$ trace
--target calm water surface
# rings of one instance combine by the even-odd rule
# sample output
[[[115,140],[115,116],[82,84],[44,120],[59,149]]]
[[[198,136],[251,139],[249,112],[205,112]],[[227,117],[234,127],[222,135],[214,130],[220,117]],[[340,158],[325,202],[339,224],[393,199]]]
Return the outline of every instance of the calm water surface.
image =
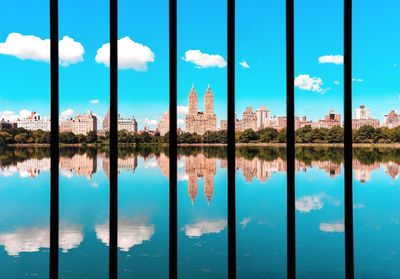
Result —
[[[238,278],[286,278],[286,169],[285,148],[261,148],[239,147],[236,152],[236,196],[237,264]],[[168,278],[169,161],[166,150],[161,148],[121,148],[119,152],[119,234],[118,244],[119,278]],[[0,150],[0,278],[48,278],[49,260],[50,154],[47,148],[9,148]],[[226,148],[179,148],[178,161],[178,278],[227,278],[227,190],[228,192]],[[108,278],[109,212],[109,164],[107,150],[88,148],[63,148],[60,152],[60,278]],[[339,148],[296,148],[296,250],[298,278],[344,278],[344,205],[343,150]],[[400,278],[399,236],[400,232],[400,149],[356,148],[353,161],[355,266],[356,278]]]

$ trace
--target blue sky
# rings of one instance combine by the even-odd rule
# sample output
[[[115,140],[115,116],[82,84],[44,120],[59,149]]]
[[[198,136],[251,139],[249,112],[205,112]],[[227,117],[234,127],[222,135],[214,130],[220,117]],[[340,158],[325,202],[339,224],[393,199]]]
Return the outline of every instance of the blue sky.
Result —
[[[148,124],[154,128],[162,113],[168,109],[169,78],[168,73],[168,0],[135,1],[119,0],[119,34],[121,49],[119,80],[119,112],[126,117],[134,115],[139,123],[139,129]],[[314,120],[321,118],[332,108],[342,113],[343,99],[343,66],[340,59],[343,54],[343,2],[334,0],[295,0],[295,45],[296,115],[305,115]],[[106,55],[109,32],[108,0],[89,1],[59,0],[60,42],[64,44],[60,69],[60,111],[64,117],[92,109],[101,119],[108,109],[109,97],[109,69]],[[43,115],[49,115],[50,85],[50,70],[48,59],[42,55],[49,35],[49,17],[48,0],[16,0],[1,2],[0,17],[0,63],[2,71],[0,93],[0,116],[18,114],[21,109],[37,111]],[[285,0],[264,1],[250,0],[237,0],[236,30],[236,111],[240,117],[246,106],[253,106],[254,110],[263,104],[276,115],[285,115]],[[399,109],[400,39],[400,24],[396,11],[400,10],[400,3],[395,0],[386,0],[382,2],[354,0],[353,107],[363,104],[372,109],[373,116],[382,120],[385,113],[392,109]],[[213,91],[218,121],[226,118],[226,100],[227,96],[226,77],[227,40],[226,33],[226,1],[206,0],[178,0],[178,104],[183,112],[187,104],[187,95],[193,83],[199,96],[199,109],[203,110],[203,96],[209,83]],[[35,38],[15,37],[6,42],[11,33],[36,36]],[[28,49],[14,49],[22,42],[35,47]],[[320,63],[319,58],[330,63]],[[182,112],[177,118],[184,119]]]

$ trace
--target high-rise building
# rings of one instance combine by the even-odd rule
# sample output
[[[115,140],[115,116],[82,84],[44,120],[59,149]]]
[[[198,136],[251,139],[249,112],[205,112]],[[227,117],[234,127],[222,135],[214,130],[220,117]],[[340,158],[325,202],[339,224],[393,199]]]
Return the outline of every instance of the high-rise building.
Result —
[[[134,117],[130,118],[122,118],[119,113],[118,116],[118,131],[127,130],[125,131],[132,132],[137,132],[137,122]],[[102,123],[102,127],[104,132],[110,130],[110,110],[109,108],[104,118]]]
[[[352,119],[352,129],[358,129],[362,127],[363,126],[372,126],[376,128],[380,127],[380,121],[377,119],[373,119],[371,114],[371,110],[363,105],[360,105],[359,107],[355,109],[355,119]]]
[[[50,128],[51,124],[50,120],[45,117],[43,119],[38,113],[34,112],[31,112],[31,116],[30,114],[27,118],[18,119],[17,122],[17,127],[19,128],[23,128],[29,130],[37,130],[50,131]]]
[[[216,123],[217,119],[214,110],[214,103],[213,94],[209,85],[204,97],[204,112],[198,111],[198,102],[197,95],[193,84],[188,97],[188,112],[186,115],[186,122],[185,120],[186,128],[186,132],[192,133],[196,133],[202,135],[209,131],[216,131]]]
[[[254,114],[252,107],[246,107],[246,108],[242,115],[242,119],[240,121],[240,131],[243,131],[247,129],[252,129],[253,131],[257,131],[257,117],[255,112]]]
[[[359,120],[364,119],[371,119],[371,113],[370,109],[365,107],[364,105],[360,105],[359,107],[355,109],[355,119]]]
[[[158,130],[161,136],[163,136],[167,133],[169,132],[169,123],[170,119],[169,115],[169,111],[165,111],[162,116],[158,125]]]
[[[266,107],[265,106],[261,106],[260,108],[256,110],[257,125],[257,130],[261,130],[267,127],[268,123],[268,121],[271,117],[271,111],[266,109]]]

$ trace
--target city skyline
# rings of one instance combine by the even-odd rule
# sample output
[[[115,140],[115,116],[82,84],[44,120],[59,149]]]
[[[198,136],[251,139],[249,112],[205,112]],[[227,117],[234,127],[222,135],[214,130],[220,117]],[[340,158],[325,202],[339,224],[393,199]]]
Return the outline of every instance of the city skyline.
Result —
[[[168,107],[168,1],[154,0],[145,3],[122,0],[120,4],[119,45],[121,54],[119,76],[119,114],[129,116],[133,110],[140,130],[145,126],[156,127],[163,113]],[[327,110],[334,109],[342,115],[343,99],[343,64],[342,3],[335,1],[313,1],[297,1],[296,8],[295,73],[296,115],[305,115],[316,122]],[[86,13],[93,7],[87,2],[79,4],[80,8],[76,9],[77,1],[60,1],[60,113],[66,116],[90,110],[96,111],[100,124],[108,108],[109,92],[107,51],[108,47],[108,2],[104,0],[98,2],[98,13]],[[47,0],[20,6],[17,1],[3,3],[4,10],[10,11],[0,20],[3,27],[0,31],[0,63],[8,69],[1,78],[2,86],[0,93],[0,118],[14,116],[32,107],[42,115],[49,115],[50,77],[48,45],[49,37]],[[277,115],[285,115],[285,33],[284,2],[263,3],[258,10],[251,9],[251,2],[237,1],[236,84],[236,111],[240,112],[249,106],[256,108],[263,104]],[[178,12],[179,24],[178,51],[178,119],[185,121],[186,97],[190,84],[194,83],[200,92],[204,91],[208,84],[213,84],[216,119],[226,119],[226,21],[226,11],[225,2],[208,0],[201,2],[188,1],[179,3]],[[385,116],[391,109],[399,110],[400,90],[397,83],[400,63],[396,50],[400,43],[396,31],[387,27],[397,19],[389,4],[378,7],[385,16],[371,24],[363,14],[377,7],[354,0],[353,105],[363,104],[373,110],[373,117],[383,121]],[[130,17],[130,12],[138,8],[143,12],[134,17]],[[383,49],[382,53],[371,57],[370,52],[374,49]],[[24,16],[31,25],[19,21],[16,14]],[[400,8],[400,3],[391,0],[391,6]],[[203,14],[208,14],[209,20],[203,21]],[[205,105],[200,98],[199,107]],[[314,28],[319,40],[315,39]],[[22,73],[24,82],[20,82]],[[27,47],[18,48],[21,44]]]
[[[198,97],[193,84],[188,97],[188,105],[189,109],[186,115],[186,121],[178,122],[178,129],[182,131],[203,135],[205,132],[210,131],[226,130],[227,124],[227,119],[217,119],[213,111],[213,94],[209,84],[204,97],[208,100],[203,112],[198,109]],[[235,127],[236,131],[243,131],[247,129],[251,129],[257,131],[267,128],[272,128],[280,130],[286,127],[286,116],[278,116],[269,109],[261,104],[254,112],[252,107],[246,107],[241,118],[236,115]],[[71,132],[84,135],[91,131],[104,133],[109,130],[109,110],[107,110],[106,116],[102,117],[91,111],[69,115],[66,117],[60,114],[60,132]],[[363,126],[372,126],[375,128],[383,127],[394,128],[400,126],[400,116],[396,110],[391,110],[385,114],[382,121],[373,117],[371,109],[364,105],[360,105],[353,110],[352,123],[353,129],[358,129]],[[1,125],[0,130],[6,128],[24,128],[28,130],[37,130],[50,131],[50,123],[51,119],[38,113],[33,111],[28,114],[24,112],[24,117],[0,118]],[[295,124],[296,129],[304,127],[308,125],[314,128],[332,128],[338,126],[343,127],[344,123],[342,119],[342,115],[331,108],[323,117],[319,117],[317,121],[311,120],[305,115],[302,116],[296,115]],[[146,126],[139,130],[135,117],[129,118],[122,117],[118,113],[118,130],[124,130],[135,133],[143,131],[159,131],[163,137],[169,130],[169,113],[167,109],[163,114],[158,122],[157,127],[153,128]],[[102,119],[101,124],[97,119]],[[216,122],[221,124],[217,127]]]

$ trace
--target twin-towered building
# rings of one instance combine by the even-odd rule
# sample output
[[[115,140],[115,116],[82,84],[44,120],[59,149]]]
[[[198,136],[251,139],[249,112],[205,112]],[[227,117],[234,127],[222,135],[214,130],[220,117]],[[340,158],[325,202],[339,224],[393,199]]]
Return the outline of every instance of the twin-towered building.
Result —
[[[217,121],[217,118],[214,112],[214,98],[209,84],[204,97],[204,111],[198,111],[198,97],[193,84],[189,94],[188,101],[188,112],[186,115],[185,123],[186,125],[186,132],[192,133],[196,133],[200,135],[204,134],[208,131],[216,131],[217,129],[216,125]]]

